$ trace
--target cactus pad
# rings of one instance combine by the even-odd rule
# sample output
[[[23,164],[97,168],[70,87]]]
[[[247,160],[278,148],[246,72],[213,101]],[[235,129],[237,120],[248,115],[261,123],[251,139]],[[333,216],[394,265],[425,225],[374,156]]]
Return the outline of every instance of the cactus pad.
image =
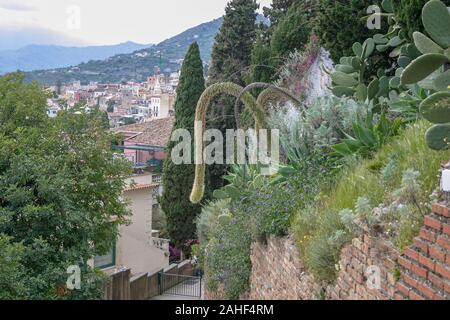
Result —
[[[424,118],[433,123],[446,123],[450,122],[450,92],[439,92],[432,95],[423,101],[420,106],[420,110]]]
[[[437,124],[427,130],[426,135],[426,142],[429,147],[434,150],[443,150],[448,149],[450,140],[450,124]]]

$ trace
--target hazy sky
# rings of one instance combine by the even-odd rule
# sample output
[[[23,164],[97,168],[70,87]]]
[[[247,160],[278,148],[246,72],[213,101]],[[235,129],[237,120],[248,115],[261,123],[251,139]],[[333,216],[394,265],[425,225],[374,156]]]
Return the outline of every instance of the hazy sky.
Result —
[[[113,44],[128,41],[133,41],[141,43],[156,43],[175,35],[189,28],[223,15],[225,6],[228,0],[82,0],[0,0],[0,31],[21,29],[26,30],[36,29],[51,33],[57,33],[64,38],[71,39],[73,43],[97,44]],[[261,7],[269,5],[272,0],[259,0]]]

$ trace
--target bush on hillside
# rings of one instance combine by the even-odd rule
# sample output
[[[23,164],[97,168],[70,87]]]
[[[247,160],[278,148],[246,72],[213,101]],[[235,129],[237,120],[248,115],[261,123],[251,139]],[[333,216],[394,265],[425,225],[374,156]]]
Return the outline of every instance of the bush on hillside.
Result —
[[[342,215],[348,218],[349,209],[353,214],[363,199],[367,208],[375,208],[375,212],[365,213],[371,209],[360,210],[361,214],[356,214],[355,218],[361,217],[362,213],[380,215],[380,219],[375,224],[382,223],[385,235],[391,238],[396,245],[402,248],[411,242],[421,225],[423,215],[432,201],[430,197],[438,184],[438,174],[441,164],[448,160],[448,153],[444,151],[438,152],[429,150],[423,138],[428,124],[420,122],[405,130],[391,142],[383,146],[374,156],[373,160],[348,159],[347,166],[343,168],[330,188],[324,190],[316,196],[315,204],[298,212],[292,226],[292,231],[296,238],[304,259],[308,267],[320,280],[333,281],[337,271],[335,267],[338,261],[341,248],[351,237],[348,219],[342,219]],[[409,214],[405,214],[404,207],[408,210]]]

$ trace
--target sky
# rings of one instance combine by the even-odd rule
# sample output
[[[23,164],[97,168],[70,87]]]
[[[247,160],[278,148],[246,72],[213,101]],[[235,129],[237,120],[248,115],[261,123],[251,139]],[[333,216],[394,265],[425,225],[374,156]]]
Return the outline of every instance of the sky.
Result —
[[[96,45],[115,44],[130,41],[146,44],[153,43],[158,43],[187,29],[219,17],[223,15],[226,4],[229,0],[77,0],[0,0],[0,41],[4,42],[3,46],[18,46],[34,41],[38,44],[87,45]],[[258,0],[262,7],[270,4],[272,0]]]

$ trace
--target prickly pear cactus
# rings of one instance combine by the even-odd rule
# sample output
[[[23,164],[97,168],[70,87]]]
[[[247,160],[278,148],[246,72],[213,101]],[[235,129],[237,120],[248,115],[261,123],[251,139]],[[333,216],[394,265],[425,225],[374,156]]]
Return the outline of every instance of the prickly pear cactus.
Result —
[[[384,104],[388,104],[402,92],[408,89],[401,82],[401,77],[404,70],[409,64],[421,54],[414,44],[408,43],[408,38],[407,33],[396,21],[395,14],[391,0],[383,0],[382,5],[384,11],[383,16],[387,18],[389,25],[389,29],[387,34],[377,34],[366,40],[363,44],[355,43],[352,48],[355,56],[351,57],[342,57],[339,62],[335,67],[336,71],[331,75],[332,81],[332,90],[333,94],[339,97],[346,96],[354,97],[359,101],[371,104],[375,107]],[[380,52],[389,52],[390,58],[396,58],[398,66],[394,75],[389,74],[383,69],[378,70],[376,78],[372,79],[370,83],[365,83],[365,76],[369,64],[369,60],[375,51]]]
[[[450,84],[450,75],[448,72],[444,73],[444,65],[450,63],[450,14],[445,4],[438,0],[430,0],[424,7],[422,13],[422,20],[426,31],[430,35],[431,39],[418,31],[413,34],[415,45],[422,55],[410,63],[406,68],[402,74],[401,81],[403,85],[413,84],[426,79],[434,74],[441,72],[442,74],[435,77],[432,81],[432,86],[428,89],[441,90],[447,88]]]
[[[448,9],[445,4],[438,0],[431,0],[425,4],[422,13],[422,19],[425,30],[430,35],[431,39],[425,35],[419,32],[415,32],[413,36],[416,48],[423,54],[407,65],[401,77],[401,84],[406,85],[418,83],[424,88],[435,92],[421,103],[420,107],[420,111],[423,117],[429,121],[436,124],[426,132],[426,143],[431,149],[438,150],[449,149],[450,139],[450,70],[445,71],[445,65],[450,64],[450,14]]]

